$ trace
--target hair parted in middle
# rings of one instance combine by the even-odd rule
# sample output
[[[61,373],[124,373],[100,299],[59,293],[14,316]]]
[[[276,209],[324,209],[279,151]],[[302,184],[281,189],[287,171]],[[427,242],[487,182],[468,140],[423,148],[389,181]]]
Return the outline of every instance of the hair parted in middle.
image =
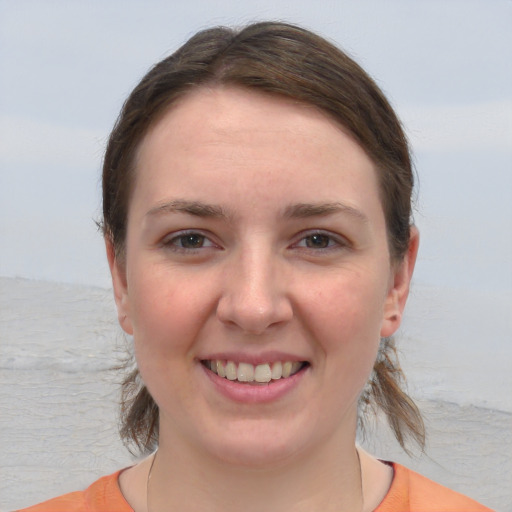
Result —
[[[303,28],[281,22],[260,22],[238,30],[222,27],[207,29],[196,34],[174,53],[157,64],[146,74],[127,99],[109,138],[103,165],[103,232],[113,245],[118,262],[123,266],[128,212],[131,194],[136,184],[136,158],[138,149],[147,132],[182,98],[201,87],[241,87],[286,98],[317,108],[335,120],[364,150],[375,165],[386,225],[391,264],[399,264],[409,248],[414,180],[409,147],[399,120],[381,90],[363,69],[345,53],[323,38]],[[383,339],[371,378],[360,399],[360,421],[367,408],[380,408],[384,412],[399,443],[406,450],[406,438],[412,438],[423,450],[425,439],[425,431],[421,415],[416,405],[402,389],[404,377],[399,365],[393,339]],[[120,433],[127,444],[134,443],[142,453],[151,450],[158,442],[158,408],[141,379],[137,369],[134,365],[123,384]]]

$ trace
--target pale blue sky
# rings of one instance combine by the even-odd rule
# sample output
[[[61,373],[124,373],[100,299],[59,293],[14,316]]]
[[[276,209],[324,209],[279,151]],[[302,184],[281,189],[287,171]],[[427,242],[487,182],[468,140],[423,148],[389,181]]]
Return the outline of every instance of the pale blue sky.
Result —
[[[104,142],[124,99],[149,66],[172,51],[196,30],[215,24],[241,24],[258,19],[279,19],[300,23],[332,39],[357,59],[375,78],[389,96],[405,124],[414,149],[420,181],[417,222],[423,235],[416,281],[437,286],[491,290],[512,294],[512,39],[512,2],[508,0],[463,0],[317,1],[254,0],[250,2],[191,0],[184,2],[160,1],[100,1],[0,0],[0,275],[108,286],[108,274],[101,240],[92,220],[98,216],[100,200],[99,178]]]

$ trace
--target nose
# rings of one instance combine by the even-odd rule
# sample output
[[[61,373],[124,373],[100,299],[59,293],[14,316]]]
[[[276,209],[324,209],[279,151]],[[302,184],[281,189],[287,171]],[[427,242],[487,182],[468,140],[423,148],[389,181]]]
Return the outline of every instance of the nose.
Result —
[[[229,265],[224,283],[222,295],[219,300],[216,313],[219,320],[225,324],[235,327],[246,333],[260,335],[270,328],[287,322],[293,317],[293,308],[287,293],[286,279],[277,259],[268,250],[267,254],[263,251],[247,252],[237,255]]]

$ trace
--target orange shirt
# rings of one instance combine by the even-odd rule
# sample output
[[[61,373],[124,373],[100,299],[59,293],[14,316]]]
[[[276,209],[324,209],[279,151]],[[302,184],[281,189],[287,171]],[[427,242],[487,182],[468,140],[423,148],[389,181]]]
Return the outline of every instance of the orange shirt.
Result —
[[[396,463],[391,463],[395,473],[392,484],[385,498],[374,512],[492,512],[492,510],[464,496],[438,484]],[[25,509],[18,512],[134,512],[123,496],[118,483],[119,471],[113,474],[99,479],[84,491],[74,492]]]

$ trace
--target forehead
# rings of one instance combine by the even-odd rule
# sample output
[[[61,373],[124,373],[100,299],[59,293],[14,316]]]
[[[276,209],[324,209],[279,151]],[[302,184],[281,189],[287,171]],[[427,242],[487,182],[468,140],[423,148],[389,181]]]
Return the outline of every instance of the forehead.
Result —
[[[166,112],[149,130],[138,151],[136,167],[138,176],[135,191],[142,187],[149,195],[148,200],[156,201],[159,194],[184,192],[207,196],[216,193],[219,199],[239,192],[254,197],[259,190],[272,191],[276,199],[287,194],[317,195],[320,201],[337,202],[336,191],[344,190],[346,194],[375,192],[377,185],[374,165],[364,151],[344,129],[329,116],[315,107],[280,97],[236,87],[200,88],[188,94]],[[304,197],[304,202],[311,202],[311,197]]]
[[[316,125],[329,125],[336,131],[342,131],[346,136],[351,136],[347,130],[331,116],[314,105],[279,95],[260,91],[255,89],[236,86],[217,85],[194,88],[175,101],[152,122],[142,142],[154,136],[155,132],[159,132],[179,126],[182,133],[186,136],[184,130],[190,130],[194,136],[198,136],[210,130],[214,130],[219,134],[236,130],[239,134],[245,131],[252,136],[261,126],[269,133],[282,129],[284,120],[298,130],[312,128]],[[304,127],[306,119],[311,126]],[[260,126],[260,120],[264,120],[264,125]]]

